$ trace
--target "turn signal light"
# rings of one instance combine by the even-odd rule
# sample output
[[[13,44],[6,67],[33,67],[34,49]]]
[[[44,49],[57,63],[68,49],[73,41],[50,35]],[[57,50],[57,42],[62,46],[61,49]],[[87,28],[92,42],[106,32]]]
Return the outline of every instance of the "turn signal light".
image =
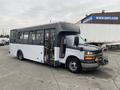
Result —
[[[97,58],[94,56],[85,56],[85,58],[83,59],[88,60],[95,60]]]

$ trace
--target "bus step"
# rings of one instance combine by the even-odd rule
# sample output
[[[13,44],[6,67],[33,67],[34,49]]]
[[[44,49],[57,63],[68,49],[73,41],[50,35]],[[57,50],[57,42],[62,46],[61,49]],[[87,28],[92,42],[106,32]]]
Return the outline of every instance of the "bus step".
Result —
[[[60,65],[59,61],[49,60],[47,63],[48,65],[56,67],[60,66]]]

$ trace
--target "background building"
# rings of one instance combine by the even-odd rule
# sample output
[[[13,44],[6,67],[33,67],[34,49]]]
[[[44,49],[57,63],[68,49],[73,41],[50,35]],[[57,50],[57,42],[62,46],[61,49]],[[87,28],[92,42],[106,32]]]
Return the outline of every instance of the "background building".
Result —
[[[86,17],[76,23],[89,23],[102,24],[120,24],[120,12],[106,12],[102,11],[102,13],[93,13],[89,15],[86,15]]]
[[[89,15],[86,15],[86,17],[76,23],[80,26],[81,34],[82,36],[86,38],[88,43],[94,44],[96,45],[101,44],[112,45],[110,44],[114,45],[112,44],[116,45],[114,44],[120,44],[120,12],[106,12],[102,11],[102,13],[93,13]]]

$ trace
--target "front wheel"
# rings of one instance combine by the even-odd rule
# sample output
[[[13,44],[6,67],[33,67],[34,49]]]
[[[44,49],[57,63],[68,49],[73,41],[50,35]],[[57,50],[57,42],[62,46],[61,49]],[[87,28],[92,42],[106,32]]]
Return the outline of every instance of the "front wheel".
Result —
[[[71,57],[71,58],[68,59],[67,66],[68,70],[74,73],[79,73],[81,70],[81,65],[80,61],[76,58]]]

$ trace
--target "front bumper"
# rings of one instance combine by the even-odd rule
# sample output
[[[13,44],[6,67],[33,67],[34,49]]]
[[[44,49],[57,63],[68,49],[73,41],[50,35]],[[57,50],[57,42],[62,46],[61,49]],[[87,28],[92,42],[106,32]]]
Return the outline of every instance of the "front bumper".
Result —
[[[96,63],[81,63],[82,69],[85,70],[93,70],[97,69],[100,65]]]
[[[98,68],[99,66],[108,64],[108,59],[106,57],[102,57],[104,58],[93,60],[95,61],[87,61],[83,60],[81,63],[82,69],[85,70],[83,69],[87,70],[85,69],[90,70],[94,70]]]

